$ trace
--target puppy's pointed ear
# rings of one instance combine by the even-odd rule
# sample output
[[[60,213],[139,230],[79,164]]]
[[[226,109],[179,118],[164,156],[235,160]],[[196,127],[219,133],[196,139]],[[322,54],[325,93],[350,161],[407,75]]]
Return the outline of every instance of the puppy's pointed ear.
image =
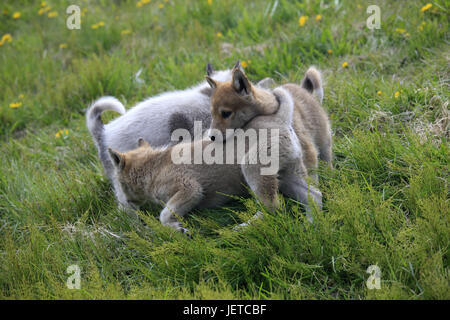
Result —
[[[144,140],[143,138],[139,138],[138,141],[138,146],[141,147],[145,146],[146,147],[150,147],[149,143]]]
[[[206,78],[206,80],[211,87],[211,88],[215,89],[217,86],[217,82],[215,80],[208,76],[204,77]]]
[[[124,168],[125,164],[125,158],[123,154],[110,148],[108,148],[108,151],[111,159],[114,165],[117,169],[121,170]]]
[[[245,96],[247,96],[251,94],[251,84],[245,74],[241,67],[235,67],[233,70],[232,79],[232,83],[233,87],[238,94]]]
[[[241,63],[239,58],[235,64],[234,68],[242,69]]]
[[[211,64],[209,62],[206,67],[206,71],[208,76],[211,76],[214,72],[215,71]]]

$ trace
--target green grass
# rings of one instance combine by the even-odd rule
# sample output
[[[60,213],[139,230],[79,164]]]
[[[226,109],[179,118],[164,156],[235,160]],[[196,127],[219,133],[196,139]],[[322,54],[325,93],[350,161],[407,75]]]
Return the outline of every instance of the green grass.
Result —
[[[137,8],[136,1],[97,1],[77,1],[84,11],[81,31],[65,28],[65,8],[73,1],[46,1],[59,16],[39,15],[40,1],[3,1],[0,7],[0,37],[9,32],[13,39],[0,47],[0,299],[101,299],[105,298],[186,299],[450,299],[450,217],[448,187],[449,163],[449,2],[444,0],[432,1],[431,9],[420,12],[426,1],[277,1],[244,1],[230,0],[196,1],[186,5],[183,0],[155,1]],[[232,226],[251,217],[258,207],[254,199],[242,199],[223,209],[191,212],[183,221],[195,236],[191,240],[159,224],[158,208],[140,213],[145,224],[134,220],[116,208],[114,197],[84,122],[84,109],[99,96],[114,95],[130,106],[148,96],[192,85],[203,78],[207,61],[219,69],[231,67],[237,58],[248,62],[247,73],[254,80],[270,76],[278,82],[300,81],[308,66],[315,65],[324,72],[325,86],[324,106],[330,114],[334,136],[334,170],[320,168],[320,187],[324,196],[324,209],[315,213],[315,225],[308,224],[296,203],[286,198],[282,210],[238,233],[232,232]],[[381,30],[366,29],[366,6],[377,3],[381,10]],[[82,267],[80,291],[66,288],[66,268],[74,263]],[[381,290],[369,290],[366,285],[370,264],[381,268]],[[310,17],[302,28],[297,20],[303,15]],[[142,85],[134,77],[141,68]],[[11,18],[15,11],[22,13],[19,19]],[[223,43],[231,43],[231,50],[224,50]],[[90,28],[102,20],[104,27]],[[10,108],[10,103],[22,103],[18,108]]]

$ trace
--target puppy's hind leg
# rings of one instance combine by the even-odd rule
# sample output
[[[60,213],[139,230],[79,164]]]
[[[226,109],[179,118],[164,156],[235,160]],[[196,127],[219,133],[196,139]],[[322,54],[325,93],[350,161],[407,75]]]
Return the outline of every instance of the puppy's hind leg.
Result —
[[[256,165],[249,165],[245,164],[241,166],[244,177],[247,183],[258,199],[268,208],[272,210],[276,210],[279,206],[278,195],[278,179],[276,175],[261,175],[260,170],[260,166]]]
[[[191,210],[202,200],[203,196],[202,190],[200,186],[196,183],[190,183],[190,188],[183,189],[178,191],[171,197],[164,208],[160,214],[160,220],[163,225],[169,226],[177,230],[189,235],[189,230],[183,228],[181,223],[178,220],[174,214],[176,214],[182,217]]]
[[[316,188],[312,186],[307,184],[304,178],[296,174],[290,174],[288,173],[280,179],[280,189],[281,193],[288,197],[293,199],[305,205],[306,209],[306,215],[309,222],[313,222],[310,205],[308,202],[308,195],[310,195],[314,203],[320,208],[322,208],[322,193]]]

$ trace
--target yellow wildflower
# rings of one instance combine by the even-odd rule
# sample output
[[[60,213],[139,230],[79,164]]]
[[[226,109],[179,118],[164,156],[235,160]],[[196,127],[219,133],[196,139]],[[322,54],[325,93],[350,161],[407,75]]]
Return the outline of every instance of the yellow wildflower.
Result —
[[[222,38],[223,36],[224,35],[220,32],[217,32],[216,35],[218,38]]]
[[[69,133],[70,132],[66,129],[62,129],[58,131],[55,135],[56,138],[60,138],[62,135],[66,135],[66,137]]]
[[[320,21],[322,18],[323,17],[319,14],[317,15],[316,15],[315,19],[316,21]]]
[[[421,11],[422,13],[428,10],[433,6],[431,5],[433,4],[429,3],[427,4],[420,9],[420,13]]]
[[[132,31],[130,29],[126,29],[121,31],[121,35],[124,35],[131,34]]]
[[[51,10],[51,6],[47,6],[49,7],[43,7],[39,9],[38,14],[41,15]]]
[[[21,99],[25,98],[24,97],[24,94],[19,94],[18,98]]]
[[[45,7],[46,6],[46,2],[44,1],[41,2],[41,7]]]
[[[13,103],[12,103],[8,106],[11,108],[18,108],[23,104],[20,102],[15,102]]]
[[[248,67],[248,63],[246,61],[242,61],[241,64],[242,67],[244,68]]]
[[[98,28],[103,26],[106,24],[102,21],[98,22],[97,24],[91,25],[91,28],[94,29],[98,29]]]
[[[161,3],[157,6],[161,9],[164,8],[164,4]]]
[[[306,16],[301,16],[298,21],[300,27],[303,27],[306,23],[308,19],[308,17]]]
[[[141,0],[142,4],[148,4],[150,1],[151,0]]]
[[[1,39],[1,42],[4,43],[7,41],[10,42],[12,41],[12,36],[8,33],[6,34],[4,34]]]
[[[12,16],[13,19],[17,19],[21,17],[21,13],[19,12],[14,12]]]
[[[382,91],[380,89],[378,92],[377,90],[377,95],[381,96],[382,95]]]
[[[60,49],[64,49],[68,47],[69,46],[65,43],[61,43],[59,46]]]
[[[406,32],[406,30],[401,28],[397,28],[396,27],[395,32],[402,34]]]
[[[49,18],[53,18],[58,16],[58,12],[54,11],[50,12],[49,11],[48,16]]]
[[[211,6],[213,2],[213,0],[207,0],[207,3]]]
[[[344,62],[343,64],[342,62],[342,68],[347,68],[348,66],[348,62]]]
[[[332,49],[328,49],[328,54],[332,54],[333,52],[333,50]]]
[[[397,99],[399,96],[400,94],[397,90],[394,95],[395,98]]]
[[[138,1],[136,4],[136,6],[139,7],[137,8],[142,7],[142,5],[143,5],[141,1]]]

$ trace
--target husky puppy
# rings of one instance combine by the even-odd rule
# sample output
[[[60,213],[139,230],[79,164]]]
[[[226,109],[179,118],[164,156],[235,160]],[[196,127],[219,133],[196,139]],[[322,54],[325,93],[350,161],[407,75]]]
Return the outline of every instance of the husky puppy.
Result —
[[[154,148],[142,139],[139,140],[137,149],[124,153],[108,148],[114,166],[117,180],[126,198],[125,203],[134,207],[150,202],[163,204],[164,207],[159,217],[163,225],[167,225],[181,231],[185,231],[174,214],[182,216],[194,208],[208,208],[221,206],[230,199],[227,195],[243,196],[247,194],[246,182],[264,203],[271,206],[278,190],[276,186],[270,185],[269,190],[260,188],[266,184],[266,176],[259,174],[262,163],[248,164],[240,159],[237,147],[230,151],[224,143],[212,141],[208,138],[188,142],[184,142],[165,148]],[[294,104],[291,96],[285,89],[278,88],[273,91],[273,100],[278,110],[274,114],[255,118],[248,125],[253,128],[277,129],[279,133],[279,158],[275,160],[280,162],[280,167],[271,177],[280,172],[282,184],[290,185],[290,172],[292,166],[294,171],[301,155],[297,139],[292,132],[291,126]],[[213,147],[216,153],[220,150],[222,159],[221,163],[192,162],[180,163],[175,163],[172,156],[182,153],[192,155],[199,146],[202,150]],[[253,157],[263,147],[268,145],[268,140],[264,139],[259,140],[257,144],[245,146],[245,158]],[[230,158],[230,152],[234,161],[231,165],[226,160]]]
[[[290,129],[280,134],[279,146],[280,162],[280,170],[274,174],[261,176],[257,167],[247,164],[242,166],[245,179],[258,198],[262,200],[266,206],[276,209],[278,206],[277,191],[306,205],[308,219],[312,220],[308,203],[308,194],[320,208],[322,204],[322,193],[314,187],[308,185],[305,178],[308,174],[308,168],[304,163],[304,159],[311,159],[308,153],[313,146],[315,140],[310,137],[305,127],[309,128],[321,138],[325,138],[329,146],[331,137],[327,138],[326,132],[321,135],[319,125],[330,134],[327,118],[324,112],[306,89],[295,85],[284,85],[274,90],[284,90],[294,97],[295,108],[289,109],[277,108],[277,96],[270,91],[254,87],[245,75],[238,61],[233,71],[232,82],[223,82],[217,81],[207,76],[207,81],[214,90],[211,99],[211,110],[212,118],[211,127],[208,134],[212,141],[225,140],[225,144],[233,136],[237,129],[244,128],[244,130],[254,129],[258,130],[278,127],[283,128],[281,125],[275,126],[276,121],[284,121],[284,128]],[[307,73],[307,77],[318,74],[315,69],[310,69]],[[305,126],[302,117],[304,113],[311,125]],[[308,166],[313,168],[318,160]],[[276,118],[272,117],[275,111],[278,116]],[[313,105],[305,106],[305,101]],[[300,108],[306,109],[300,114]],[[319,110],[309,110],[317,107]],[[316,117],[320,120],[311,120]],[[325,152],[331,152],[328,148]],[[317,157],[317,152],[313,156]]]
[[[327,162],[331,167],[332,156],[331,149],[332,138],[328,116],[320,104],[323,98],[323,90],[320,72],[311,66],[307,71],[301,85],[290,83],[280,86],[291,94],[295,104],[292,125],[302,148],[303,156],[301,167],[306,167],[306,172],[310,174],[317,179],[313,171],[317,166],[318,158]],[[219,137],[210,131],[209,137],[213,140],[223,137],[228,138],[225,134],[232,135],[234,129],[245,127],[249,121],[258,116],[271,114],[275,112],[277,107],[274,97],[269,90],[255,86],[248,80],[238,60],[234,68],[231,82],[221,82],[207,76],[207,81],[214,90],[211,100],[211,111],[212,117],[211,128],[222,133]],[[313,91],[317,94],[319,102],[312,96]]]

